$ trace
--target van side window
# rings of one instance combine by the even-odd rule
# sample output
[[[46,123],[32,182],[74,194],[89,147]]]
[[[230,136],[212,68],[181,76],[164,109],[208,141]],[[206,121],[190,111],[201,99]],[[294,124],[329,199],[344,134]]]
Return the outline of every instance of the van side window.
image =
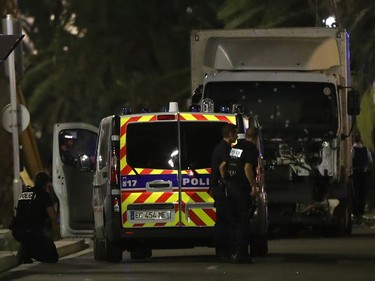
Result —
[[[110,123],[105,123],[100,127],[98,149],[97,160],[99,171],[107,166],[107,160],[109,151],[108,142],[110,130]]]
[[[64,164],[72,166],[76,166],[78,159],[80,155],[87,155],[90,159],[94,156],[95,152],[96,138],[96,134],[90,131],[85,130],[81,129],[70,129],[68,130],[62,130],[59,134],[59,142],[60,156]]]

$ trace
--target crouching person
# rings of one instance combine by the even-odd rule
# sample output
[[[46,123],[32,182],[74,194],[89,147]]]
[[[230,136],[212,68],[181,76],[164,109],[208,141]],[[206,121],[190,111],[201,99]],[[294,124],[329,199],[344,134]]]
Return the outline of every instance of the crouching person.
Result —
[[[45,190],[49,181],[49,175],[43,172],[37,174],[34,187],[29,187],[19,195],[15,219],[12,226],[12,234],[15,239],[21,243],[17,256],[19,264],[24,263],[32,263],[34,259],[41,262],[52,263],[56,263],[59,259],[55,244],[49,237],[44,234],[44,230],[48,219],[57,238],[59,231],[57,223],[57,217],[50,194]]]

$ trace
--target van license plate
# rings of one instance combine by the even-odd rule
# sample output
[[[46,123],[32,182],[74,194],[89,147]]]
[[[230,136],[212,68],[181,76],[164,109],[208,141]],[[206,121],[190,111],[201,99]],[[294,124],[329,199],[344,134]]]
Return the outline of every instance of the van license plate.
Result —
[[[131,220],[169,220],[171,217],[171,211],[167,210],[162,210],[158,211],[154,210],[133,210],[131,211],[130,212],[130,216]]]

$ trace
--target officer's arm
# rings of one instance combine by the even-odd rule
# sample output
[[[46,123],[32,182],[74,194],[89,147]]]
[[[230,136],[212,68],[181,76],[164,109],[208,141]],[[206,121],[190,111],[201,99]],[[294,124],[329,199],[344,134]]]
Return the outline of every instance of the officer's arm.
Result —
[[[59,227],[57,223],[57,215],[55,210],[53,206],[50,206],[46,208],[47,213],[51,223],[52,229],[56,238],[56,240],[58,239],[60,234],[59,233]]]
[[[225,173],[226,161],[224,161],[220,164],[219,168],[220,174],[222,179],[225,179]]]
[[[373,160],[372,155],[369,149],[367,148],[366,147],[368,160],[370,167],[373,163]]]
[[[246,176],[248,180],[250,185],[251,185],[251,193],[250,193],[253,197],[256,193],[256,183],[255,178],[253,173],[252,164],[251,164],[247,162],[244,167],[244,171]]]

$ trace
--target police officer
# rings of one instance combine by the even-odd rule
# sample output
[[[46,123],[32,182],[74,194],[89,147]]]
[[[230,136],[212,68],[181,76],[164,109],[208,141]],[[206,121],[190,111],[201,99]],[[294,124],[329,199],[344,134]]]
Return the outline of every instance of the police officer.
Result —
[[[75,166],[77,161],[75,155],[74,155],[72,150],[74,143],[74,139],[72,135],[66,132],[64,132],[60,134],[59,139],[60,137],[59,143],[60,141],[60,155],[62,159],[63,163],[71,166]]]
[[[256,181],[256,170],[258,163],[259,152],[256,146],[259,132],[257,127],[250,127],[246,132],[246,139],[237,143],[230,151],[228,160],[224,162],[220,165],[220,170],[221,176],[225,177],[227,182],[227,186],[228,202],[233,232],[233,239],[232,244],[234,245],[233,252],[230,258],[233,263],[253,262],[249,257],[249,229],[255,198],[257,192]]]
[[[227,198],[224,184],[221,179],[219,168],[220,164],[227,159],[231,148],[231,144],[235,142],[237,138],[237,129],[235,125],[226,123],[222,129],[222,135],[223,139],[216,146],[213,151],[211,159],[211,171],[210,186],[211,192],[215,201],[216,214],[215,233],[215,243],[216,257],[221,261],[229,260],[230,252],[230,230],[229,219],[227,209]]]
[[[15,239],[21,243],[20,248],[17,255],[19,263],[32,263],[32,258],[41,262],[54,263],[58,262],[58,254],[55,245],[52,240],[43,233],[48,219],[56,236],[58,236],[58,226],[56,220],[56,213],[49,193],[45,190],[49,181],[49,177],[47,173],[41,172],[36,175],[34,187],[28,187],[19,197],[18,201],[15,221],[12,227],[12,234]]]
[[[372,156],[370,152],[367,147],[362,144],[361,136],[358,134],[356,134],[353,139],[354,143],[352,149],[352,155],[353,177],[353,213],[355,220],[355,222],[360,223],[362,222],[362,218],[365,211],[366,197],[366,186],[367,172],[373,161]]]

